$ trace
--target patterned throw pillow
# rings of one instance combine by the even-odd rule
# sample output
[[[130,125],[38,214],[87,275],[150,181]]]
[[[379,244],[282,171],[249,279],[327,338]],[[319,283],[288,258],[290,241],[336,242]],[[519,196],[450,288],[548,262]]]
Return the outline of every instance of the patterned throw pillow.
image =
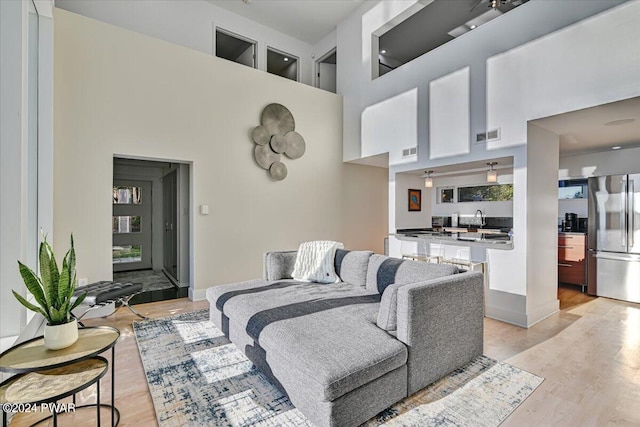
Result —
[[[323,283],[334,283],[340,280],[335,272],[334,259],[336,250],[345,247],[342,243],[331,241],[313,241],[302,243],[298,250],[292,278],[296,280]]]

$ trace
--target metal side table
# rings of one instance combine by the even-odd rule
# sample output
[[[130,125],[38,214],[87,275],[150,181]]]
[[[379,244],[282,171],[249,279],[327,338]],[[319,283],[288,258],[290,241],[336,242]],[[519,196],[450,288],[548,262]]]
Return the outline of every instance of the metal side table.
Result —
[[[76,404],[76,393],[97,382],[97,403],[77,406],[76,408],[97,407],[97,425],[100,426],[100,407],[106,407],[111,409],[111,427],[118,426],[121,416],[115,405],[115,346],[120,335],[119,329],[107,326],[80,328],[78,341],[69,347],[59,350],[49,350],[45,348],[43,337],[38,337],[15,346],[0,354],[0,371],[19,374],[7,380],[0,385],[0,403],[4,404],[11,403],[16,404],[23,403],[16,409],[22,409],[26,403],[39,404],[54,402],[65,397],[73,396],[73,404]],[[111,404],[101,403],[99,381],[105,374],[109,367],[106,359],[95,356],[111,349]],[[42,382],[41,390],[37,393],[32,389],[33,393],[28,395],[17,393],[18,386],[23,387],[37,385],[38,381]],[[56,382],[56,388],[49,388],[47,382],[58,375],[62,376]],[[104,371],[99,375],[93,375],[88,372],[96,373],[101,362],[104,362]],[[53,410],[53,415],[37,422],[36,424],[53,417],[55,426],[57,422],[57,413]],[[65,388],[63,375],[69,375],[70,380]],[[6,414],[3,405],[3,426],[6,425]],[[20,397],[21,401],[10,400]],[[88,371],[84,375],[81,371]]]

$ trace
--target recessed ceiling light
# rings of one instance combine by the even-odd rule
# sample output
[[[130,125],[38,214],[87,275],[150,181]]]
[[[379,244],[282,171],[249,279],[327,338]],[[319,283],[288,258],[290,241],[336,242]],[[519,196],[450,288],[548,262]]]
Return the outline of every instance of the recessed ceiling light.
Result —
[[[379,52],[382,54],[386,54],[387,51],[384,49],[383,49]]]
[[[627,118],[625,119],[615,120],[608,122],[603,125],[607,126],[618,126],[623,125],[634,122],[636,120],[633,118]]]
[[[621,149],[621,146],[614,146],[613,145],[612,150],[617,150]]]
[[[284,61],[286,62],[290,60],[289,59],[288,57],[284,57]]]

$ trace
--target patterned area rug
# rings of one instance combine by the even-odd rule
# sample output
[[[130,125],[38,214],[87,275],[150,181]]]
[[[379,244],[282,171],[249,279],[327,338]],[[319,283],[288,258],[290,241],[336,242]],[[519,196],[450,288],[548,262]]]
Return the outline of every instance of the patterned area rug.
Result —
[[[311,426],[305,418],[278,389],[274,387],[208,319],[208,309],[170,317],[134,322],[134,329],[156,412],[158,423],[161,427],[180,426]],[[366,423],[365,426],[497,426],[512,412],[542,383],[543,379],[504,363],[482,356],[457,371],[387,409]]]

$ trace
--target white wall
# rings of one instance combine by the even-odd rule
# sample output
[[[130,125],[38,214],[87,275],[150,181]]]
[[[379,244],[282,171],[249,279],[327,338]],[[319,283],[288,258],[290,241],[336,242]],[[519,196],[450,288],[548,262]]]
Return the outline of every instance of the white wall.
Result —
[[[469,66],[430,82],[429,113],[429,158],[433,159],[468,154],[470,150],[469,138],[470,120],[470,81]]]
[[[399,94],[384,101],[367,107],[362,113],[362,157],[374,156],[389,151],[389,165],[415,162],[416,157],[402,158],[402,149],[417,147],[418,143],[418,93],[415,88],[406,92]],[[391,144],[395,149],[389,150]]]
[[[526,305],[527,325],[529,326],[558,311],[559,305],[557,297],[558,286],[557,277],[557,227],[558,207],[557,203],[558,185],[555,173],[559,164],[559,135],[540,127],[529,124],[527,138],[527,257]]]
[[[140,1],[118,0],[56,0],[57,7],[121,27],[210,54],[214,54],[214,27],[216,26],[253,40],[257,41],[257,69],[266,70],[266,52],[267,46],[283,51],[300,58],[300,81],[306,84],[313,84],[313,61],[311,57],[312,47],[308,44],[280,32],[247,19],[203,0],[192,0],[187,2],[176,0],[150,0]]]
[[[404,228],[424,228],[431,227],[432,195],[433,189],[424,187],[424,179],[414,174],[400,173],[395,175],[395,229]],[[408,189],[418,189],[422,191],[422,201],[421,206],[422,210],[418,212],[414,211],[408,211]]]
[[[79,259],[78,275],[93,280],[111,278],[111,200],[103,195],[111,188],[113,154],[139,158],[165,159],[191,163],[192,183],[191,210],[192,228],[192,296],[200,298],[209,286],[262,276],[262,252],[297,247],[301,241],[316,239],[342,240],[347,248],[382,251],[387,219],[387,169],[342,163],[342,110],[339,96],[192,50],[167,43],[57,9],[55,40],[56,53],[55,72],[56,107],[55,128],[55,236],[67,236],[73,230]],[[254,162],[251,130],[258,125],[262,109],[271,102],[281,103],[290,109],[296,121],[296,129],[306,140],[307,152],[298,160],[283,159],[289,174],[284,181],[275,182]],[[199,215],[197,206],[209,204],[209,216]],[[66,243],[56,238],[56,247]]]
[[[500,84],[519,85],[524,89],[535,91],[539,88],[528,83],[529,70],[520,74],[503,74],[495,67],[490,69],[491,74],[488,79],[487,64],[490,58],[614,6],[620,2],[595,0],[581,3],[578,9],[572,1],[532,1],[430,52],[375,80],[370,79],[373,65],[377,64],[377,55],[372,55],[371,33],[416,4],[416,1],[389,1],[367,2],[338,26],[337,32],[339,69],[338,74],[338,91],[345,96],[344,123],[344,159],[349,160],[389,151],[391,164],[393,153],[402,148],[398,141],[390,140],[383,146],[375,146],[372,154],[369,141],[362,133],[366,131],[364,113],[367,108],[412,90],[417,90],[418,137],[421,155],[416,167],[421,168],[428,164],[429,128],[430,82],[469,66],[469,104],[471,109],[470,136],[487,130],[487,101],[500,105],[500,111],[507,108],[497,96],[504,93]],[[548,87],[555,87],[558,81],[563,81],[577,90],[562,93],[567,96],[584,100],[584,85],[572,85],[573,75],[560,73]],[[609,79],[602,75],[596,86],[609,85],[609,93],[602,96],[604,102],[610,101],[610,94],[619,89],[623,92],[632,89],[623,81]],[[598,37],[614,42],[618,40],[618,33],[628,35],[635,31],[627,18],[621,24],[626,28],[597,33]],[[634,55],[627,55],[629,44],[621,42],[610,48],[627,56],[624,63],[617,62],[617,65],[633,69],[637,61]],[[563,63],[575,60],[574,56],[565,55],[567,51],[573,51],[574,45],[553,44],[553,50],[564,54],[553,67],[561,68]],[[486,147],[472,145],[469,158],[483,158]],[[585,57],[585,63],[599,57],[599,51],[581,52]],[[540,61],[539,67],[545,67],[547,55],[536,52],[534,58]],[[493,126],[508,126],[494,114]],[[632,16],[640,5],[625,5]],[[564,99],[559,105],[576,105],[581,103]],[[606,20],[615,26],[620,22],[617,17],[611,17]],[[597,94],[589,98],[589,106],[599,99]],[[606,62],[600,62],[602,71],[607,75]],[[620,72],[611,70],[611,74],[618,76]],[[611,57],[612,53],[608,51],[605,57]],[[524,123],[527,118],[517,117]],[[394,114],[390,107],[385,111]],[[602,42],[595,47],[603,48]]]
[[[586,108],[640,95],[640,49],[629,49],[631,40],[640,40],[640,2],[635,1],[604,14],[595,16],[567,28],[488,59],[487,64],[488,85],[487,118],[489,129],[500,127],[502,132],[502,140],[489,143],[490,148],[502,147],[524,143],[527,137],[527,121],[534,119]],[[523,76],[524,78],[504,78],[507,76]]]

